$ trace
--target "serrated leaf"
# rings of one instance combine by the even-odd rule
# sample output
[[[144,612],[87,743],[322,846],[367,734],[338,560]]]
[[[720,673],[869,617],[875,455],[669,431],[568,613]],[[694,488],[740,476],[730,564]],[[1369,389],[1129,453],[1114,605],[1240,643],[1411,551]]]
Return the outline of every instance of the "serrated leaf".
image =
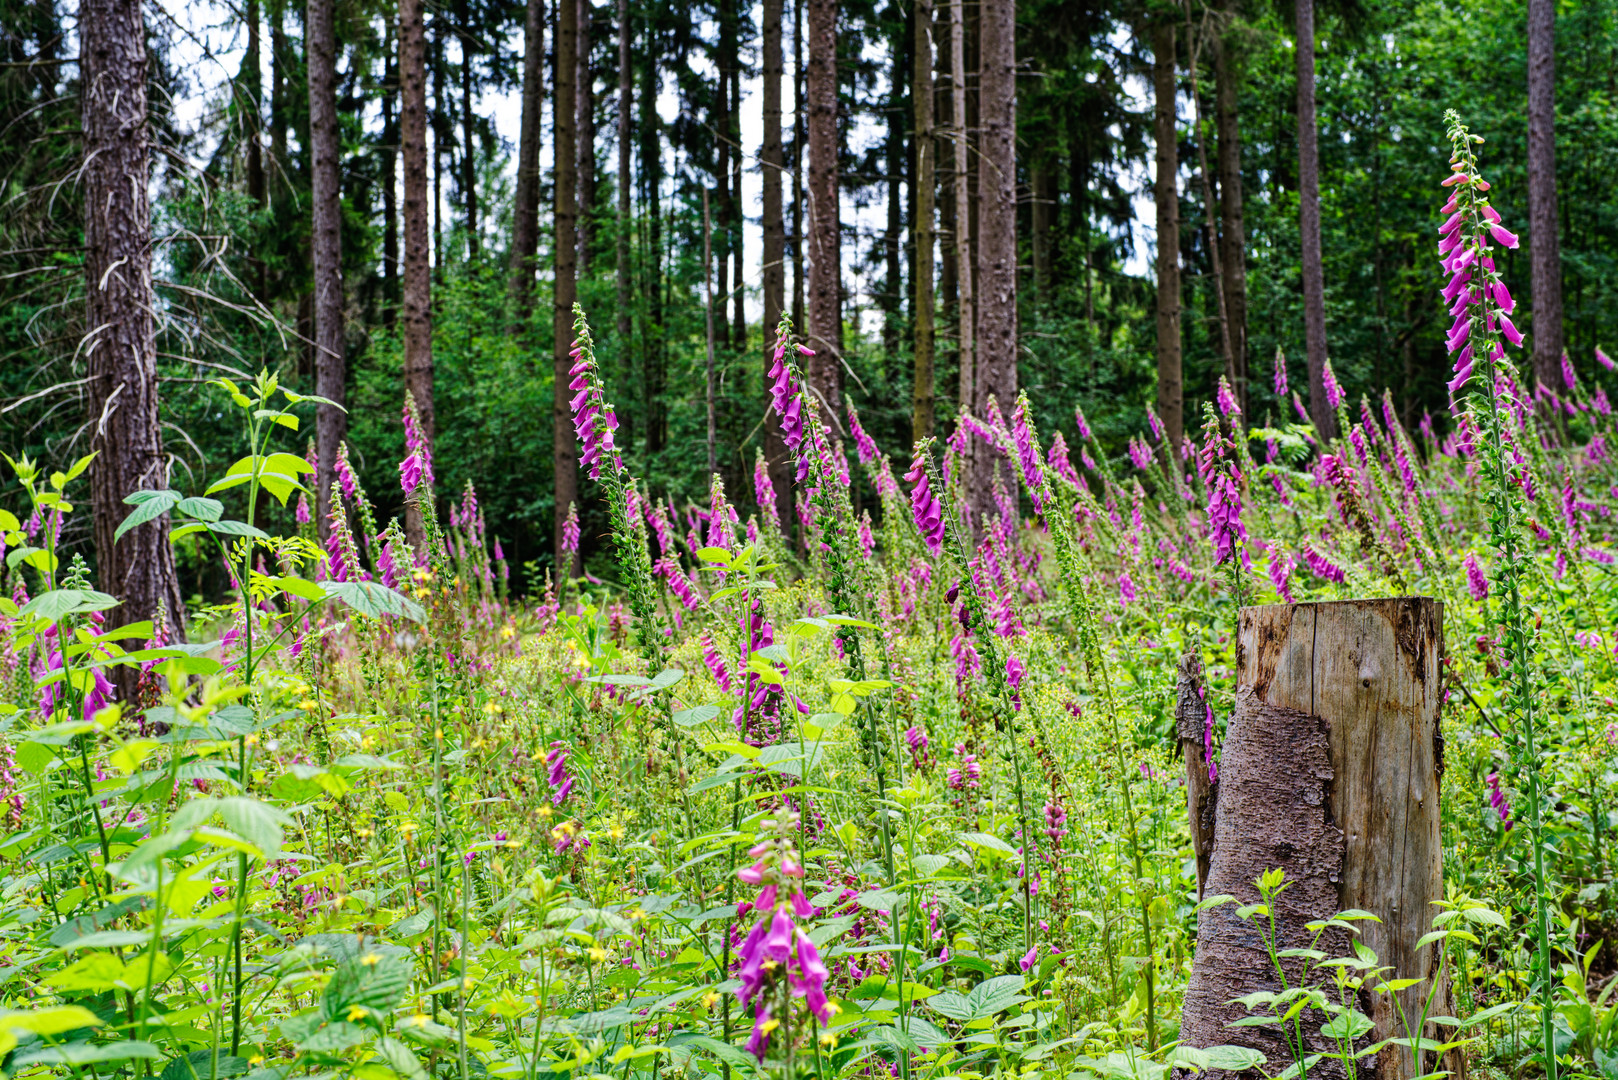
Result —
[[[671,720],[676,724],[683,727],[693,727],[713,719],[719,715],[720,711],[718,706],[709,704],[698,706],[675,713],[671,716]]]
[[[167,490],[137,492],[125,499],[126,504],[133,502],[135,508],[116,528],[114,536],[115,542],[119,540],[129,531],[154,520],[170,510],[182,499],[179,492]],[[143,496],[135,501],[134,496]]]
[[[223,505],[216,500],[210,498],[194,496],[180,500],[175,507],[182,513],[195,519],[208,522],[216,522],[222,517]]]

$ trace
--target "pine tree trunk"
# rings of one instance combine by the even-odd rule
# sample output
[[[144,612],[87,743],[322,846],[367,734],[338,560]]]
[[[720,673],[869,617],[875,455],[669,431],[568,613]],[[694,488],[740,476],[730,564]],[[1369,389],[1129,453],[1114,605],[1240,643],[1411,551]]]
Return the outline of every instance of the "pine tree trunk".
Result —
[[[894,6],[900,31],[891,41],[891,68],[885,152],[887,177],[887,221],[883,240],[885,265],[883,342],[885,354],[892,356],[897,353],[901,336],[904,289],[901,268],[902,239],[904,234],[903,208],[905,160],[904,119],[901,106],[908,57],[912,49],[902,32],[905,22],[903,0],[895,0]]]
[[[516,183],[512,216],[512,235],[510,255],[511,293],[518,321],[526,321],[532,310],[535,267],[538,245],[540,184],[539,159],[542,134],[542,105],[545,49],[543,40],[545,20],[544,0],[526,0],[521,123],[517,158]]]
[[[422,0],[399,0],[400,157],[403,174],[403,265],[401,306],[404,387],[415,402],[429,446],[435,437],[434,394],[434,364],[432,348],[432,274],[428,214],[426,71],[426,42]],[[406,535],[415,550],[422,551],[425,540],[420,511],[411,503],[406,506]]]
[[[263,157],[262,133],[263,127],[261,21],[259,0],[248,0],[245,10],[247,29],[247,42],[243,65],[241,112],[245,120],[242,131],[246,144],[246,192],[255,209],[262,210],[267,202],[267,190]],[[266,267],[264,261],[255,255],[250,260],[253,276],[253,291],[255,299],[263,302],[268,292]]]
[[[1018,360],[1016,163],[1015,0],[982,0],[979,6],[979,149],[977,161],[976,284],[977,313],[974,412],[983,417],[991,400],[996,401],[1005,415],[1011,415],[1017,392]],[[971,498],[974,518],[994,512],[993,486],[994,456],[983,440],[973,440]]]
[[[782,120],[784,65],[783,34],[785,14],[783,0],[763,0],[761,18],[762,120],[761,172],[762,176],[762,263],[761,272],[763,315],[762,331],[766,343],[772,342],[785,307],[785,267],[786,251],[782,188],[785,177]],[[769,473],[778,495],[790,498],[791,482],[795,471],[775,420],[765,421],[764,452]],[[773,362],[768,351],[764,352],[762,371],[766,373]]]
[[[661,121],[655,106],[658,83],[658,58],[650,46],[653,35],[648,32],[648,45],[642,59],[641,115],[639,124],[641,172],[648,227],[643,294],[647,306],[642,347],[644,361],[643,410],[647,422],[646,449],[648,454],[660,453],[665,446],[667,430],[664,402],[665,358],[663,330],[663,226],[661,204],[662,160]]]
[[[631,198],[632,172],[632,112],[634,95],[631,44],[630,10],[628,0],[617,0],[619,74],[617,112],[617,229],[615,240],[617,301],[616,324],[621,375],[627,387],[633,385],[631,336],[633,331],[631,282],[632,278],[630,237],[634,223]],[[624,445],[632,444],[630,433],[624,430]]]
[[[316,393],[336,404],[317,407],[318,497],[319,528],[323,538],[329,525],[330,489],[335,478],[336,455],[346,429],[343,405],[345,398],[345,298],[341,267],[341,207],[340,146],[336,100],[336,46],[334,28],[334,0],[309,0],[307,5],[306,46],[308,76],[311,167],[312,245],[315,335]]]
[[[811,387],[835,415],[841,411],[842,366],[838,346],[841,330],[840,222],[838,165],[837,0],[807,0],[809,52],[806,80],[809,159],[807,193],[809,219],[807,252],[808,270],[808,345],[817,354],[810,358],[807,377]]]
[[[578,263],[577,276],[585,280],[590,274],[591,249],[594,241],[594,210],[596,187],[594,70],[592,65],[593,21],[593,6],[590,0],[577,0],[579,20],[576,93],[577,97],[578,133]]]
[[[1244,608],[1240,616],[1236,705],[1220,759],[1213,848],[1204,892],[1249,904],[1259,899],[1253,881],[1268,870],[1281,869],[1290,885],[1275,903],[1278,950],[1310,945],[1305,923],[1351,909],[1367,910],[1381,921],[1359,921],[1357,939],[1375,952],[1389,979],[1418,978],[1425,982],[1399,991],[1400,1003],[1413,1024],[1431,990],[1438,949],[1418,944],[1431,925],[1443,888],[1440,812],[1443,628],[1441,603],[1428,598],[1400,598]],[[1292,1063],[1292,1054],[1273,1028],[1228,1026],[1249,1013],[1235,998],[1257,990],[1280,990],[1258,923],[1240,921],[1231,903],[1201,913],[1193,968],[1185,999],[1180,1038],[1189,1046],[1243,1045],[1265,1052],[1271,1076]],[[1403,1048],[1389,1047],[1357,1066],[1364,1080],[1402,1080],[1437,1068],[1462,1069],[1459,1051],[1444,1062],[1413,1063]],[[1404,1034],[1388,994],[1367,991],[1355,1003],[1376,1025],[1361,1045]],[[1324,1016],[1311,1010],[1303,1034],[1309,1047],[1331,1049],[1318,1029]],[[1352,955],[1346,935],[1332,931],[1318,947],[1330,957]],[[1445,974],[1441,972],[1434,1014],[1454,1015]],[[1324,1059],[1308,1069],[1310,1076],[1342,1078],[1338,1061]],[[1295,957],[1282,960],[1290,985],[1299,986],[1304,961]],[[1329,970],[1316,972],[1311,980],[1330,984]],[[1425,1037],[1449,1038],[1430,1027]]]
[[[466,0],[460,0],[457,11],[461,60],[461,181],[467,228],[468,260],[473,263],[478,259],[480,251],[479,212],[476,169],[477,158],[473,118],[473,39]]]
[[[731,137],[735,151],[733,155],[730,179],[730,203],[733,210],[733,231],[734,241],[731,252],[734,282],[732,336],[733,347],[739,351],[747,348],[747,325],[745,305],[745,218],[742,189],[743,155],[741,151],[741,64],[740,59],[730,73],[732,110]]]
[[[395,28],[391,21],[387,27],[384,54],[387,58],[384,78],[382,147],[383,241],[384,296],[383,313],[384,326],[390,331],[396,326],[399,298],[399,224],[397,182],[400,134],[397,115],[398,79],[397,55],[394,50]]]
[[[792,209],[793,291],[792,322],[798,334],[806,333],[806,277],[804,221],[804,181],[803,170],[807,139],[805,120],[805,68],[803,54],[804,41],[803,10],[805,0],[793,0],[794,34],[794,115],[792,165]]]
[[[570,353],[573,336],[573,306],[576,299],[576,164],[577,160],[576,101],[578,6],[573,0],[560,0],[557,11],[555,49],[556,74],[553,119],[555,176],[553,215],[555,236],[553,325],[554,347],[553,421],[554,436],[554,555],[558,576],[576,577],[579,570],[577,554],[563,551],[562,534],[568,506],[578,500],[576,436],[569,406],[572,359]]]
[[[180,591],[166,515],[114,539],[115,529],[132,508],[123,501],[133,492],[169,486],[159,424],[159,394],[153,316],[147,103],[148,54],[140,0],[82,0],[79,13],[85,223],[86,323],[92,328],[80,348],[88,361],[91,449],[99,453],[89,472],[99,585],[123,602],[118,614],[124,624],[164,618],[171,632],[183,637],[184,601]],[[122,701],[133,702],[138,668],[110,668]]]
[[[1156,207],[1157,285],[1156,324],[1157,389],[1156,408],[1165,428],[1171,460],[1178,463],[1183,432],[1183,401],[1179,251],[1178,148],[1177,144],[1175,27],[1165,22],[1153,30],[1153,77],[1155,104],[1154,136],[1156,145],[1154,194]]]
[[[1541,385],[1561,391],[1560,362],[1564,347],[1563,306],[1558,231],[1558,202],[1555,158],[1555,0],[1528,0],[1528,181],[1530,269],[1531,273],[1533,374]]]
[[[954,184],[951,201],[954,264],[956,272],[957,314],[958,403],[962,411],[975,412],[976,368],[974,282],[976,267],[972,254],[973,229],[971,220],[970,163],[968,129],[965,0],[950,0],[951,45],[951,123],[955,132],[953,159]]]
[[[931,436],[935,425],[935,371],[934,288],[936,149],[934,137],[933,22],[933,0],[916,0],[913,19],[912,98],[914,115],[915,191],[913,210],[915,242],[913,317],[914,321],[914,364],[912,430],[913,442]]]
[[[1324,437],[1337,435],[1336,415],[1325,399],[1324,369],[1328,358],[1325,319],[1323,273],[1320,233],[1319,174],[1315,97],[1314,0],[1296,0],[1297,136],[1299,151],[1299,203],[1300,253],[1307,362],[1310,385],[1310,412],[1316,428]]]
[[[1239,379],[1245,388],[1248,384],[1247,300],[1241,147],[1238,108],[1239,69],[1233,52],[1235,45],[1215,33],[1212,44],[1215,62],[1217,147],[1220,200],[1223,277],[1231,348]]]
[[[733,144],[729,138],[731,113],[729,67],[736,59],[736,34],[732,5],[727,2],[719,4],[718,19],[720,28],[716,58],[716,80],[710,122],[715,138],[715,150],[710,201],[717,198],[722,231],[717,279],[717,287],[722,306],[729,293],[729,276],[730,264],[728,258],[732,213],[729,180]],[[719,318],[724,322],[723,307]]]

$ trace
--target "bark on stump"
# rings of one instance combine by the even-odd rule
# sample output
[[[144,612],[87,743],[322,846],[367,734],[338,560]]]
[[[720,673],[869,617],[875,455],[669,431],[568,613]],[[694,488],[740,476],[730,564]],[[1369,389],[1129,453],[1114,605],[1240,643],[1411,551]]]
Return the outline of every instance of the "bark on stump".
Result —
[[[1282,868],[1291,884],[1276,904],[1278,949],[1309,945],[1306,923],[1354,907],[1376,914],[1382,922],[1361,921],[1359,939],[1374,950],[1389,979],[1432,975],[1438,947],[1415,948],[1439,911],[1430,903],[1442,897],[1439,790],[1443,766],[1439,716],[1443,646],[1442,604],[1430,598],[1401,598],[1245,608],[1240,613],[1237,698],[1220,763],[1217,812],[1206,894],[1233,894],[1242,905],[1258,901],[1254,880],[1267,869]],[[1291,1054],[1275,1029],[1226,1026],[1249,1013],[1232,999],[1256,990],[1280,990],[1257,924],[1240,921],[1229,903],[1201,913],[1193,970],[1184,1003],[1181,1038],[1188,1046],[1244,1045],[1267,1053],[1272,1075],[1291,1063]],[[1403,1033],[1389,996],[1366,991],[1358,1004],[1376,1026],[1361,1046]],[[1408,1050],[1390,1046],[1357,1066],[1360,1075],[1395,1080],[1414,1075]],[[1317,1032],[1323,1017],[1313,1010],[1304,1036],[1317,1052],[1333,1052],[1331,1041]],[[1413,1024],[1430,983],[1403,990],[1400,1001]],[[1320,943],[1330,957],[1351,953],[1346,934]],[[1339,1063],[1322,1059],[1310,1075],[1341,1077]],[[1297,987],[1304,960],[1287,960],[1289,984]],[[1436,998],[1434,1013],[1450,1013],[1447,985]],[[1460,1054],[1441,1065],[1459,1073]]]

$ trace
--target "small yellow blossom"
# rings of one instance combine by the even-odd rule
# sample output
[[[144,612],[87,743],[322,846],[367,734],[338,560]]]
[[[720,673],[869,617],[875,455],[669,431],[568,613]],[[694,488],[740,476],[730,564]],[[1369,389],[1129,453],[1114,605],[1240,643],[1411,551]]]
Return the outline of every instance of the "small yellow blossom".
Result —
[[[347,1021],[351,1023],[363,1019],[368,1013],[368,1009],[362,1005],[356,1004],[349,1007],[347,1015]]]
[[[719,994],[713,990],[709,990],[700,1001],[705,1010],[710,1010],[719,1002],[720,998]]]
[[[608,953],[599,946],[592,946],[589,950],[589,955],[592,961],[599,962],[606,960]]]

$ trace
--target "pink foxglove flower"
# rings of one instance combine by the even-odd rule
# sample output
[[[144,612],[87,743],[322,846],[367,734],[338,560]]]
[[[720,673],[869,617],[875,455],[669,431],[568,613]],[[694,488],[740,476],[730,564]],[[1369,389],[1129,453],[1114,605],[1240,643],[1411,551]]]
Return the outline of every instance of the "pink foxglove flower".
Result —
[[[876,461],[880,453],[874,441],[860,423],[859,414],[850,400],[847,405],[850,432],[854,440],[859,460],[862,465],[868,465]]]
[[[1241,410],[1232,389],[1224,375],[1221,375],[1216,391],[1216,397],[1218,406],[1222,415],[1228,418],[1240,414]]]
[[[561,545],[563,552],[577,553],[579,549],[580,537],[580,527],[575,503],[570,502],[567,515],[564,520],[561,535]]]
[[[781,524],[777,503],[777,496],[764,454],[760,450],[755,457],[754,483],[756,503],[765,522],[770,528],[779,529]]]
[[[924,458],[918,455],[913,461],[910,471],[905,474],[905,480],[912,483],[911,504],[914,521],[930,553],[935,557],[941,552],[945,534],[942,504],[931,488]]]
[[[1082,407],[1075,405],[1075,418],[1078,434],[1081,440],[1089,440],[1092,436],[1091,429],[1083,412]]]
[[[1042,464],[1033,444],[1033,437],[1028,418],[1028,405],[1026,395],[1020,395],[1011,417],[1011,432],[1025,484],[1029,490],[1036,511],[1042,510],[1040,490],[1045,486]]]
[[[1345,572],[1325,556],[1315,550],[1313,546],[1306,543],[1302,551],[1305,561],[1313,573],[1326,580],[1341,584],[1345,581]]]
[[[1052,469],[1065,480],[1078,487],[1080,478],[1071,461],[1068,448],[1062,433],[1058,430],[1053,437],[1052,444],[1048,452],[1047,460]]]
[[[1603,368],[1609,371],[1615,370],[1615,362],[1598,346],[1594,351],[1595,359],[1600,363]]]
[[[562,741],[552,741],[545,759],[548,772],[548,782],[552,790],[552,804],[560,807],[569,797],[573,789],[574,779],[568,768],[569,748]]]
[[[1344,393],[1335,375],[1329,359],[1324,364],[1322,376],[1326,399],[1328,407],[1335,409],[1341,406],[1344,400]]]
[[[1284,354],[1278,346],[1276,352],[1274,363],[1273,385],[1276,398],[1284,400],[1288,395],[1288,383],[1286,361]]]
[[[1489,593],[1489,582],[1478,561],[1475,554],[1469,553],[1463,562],[1469,593],[1474,600],[1481,602],[1487,600]]]

